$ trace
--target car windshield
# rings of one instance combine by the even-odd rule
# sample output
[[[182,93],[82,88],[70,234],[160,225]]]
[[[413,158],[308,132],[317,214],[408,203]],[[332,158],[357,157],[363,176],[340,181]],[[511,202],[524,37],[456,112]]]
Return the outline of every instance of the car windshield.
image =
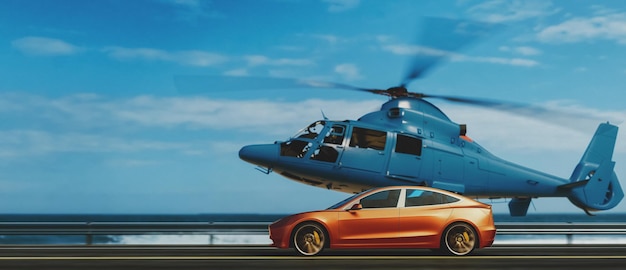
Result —
[[[326,209],[328,210],[332,209],[336,209],[347,202],[360,195],[371,190],[372,189],[368,190],[367,190],[360,193],[355,194],[333,205]]]
[[[351,196],[333,205],[326,209],[328,210],[332,209],[336,209],[340,206],[359,195],[360,194],[355,194]]]

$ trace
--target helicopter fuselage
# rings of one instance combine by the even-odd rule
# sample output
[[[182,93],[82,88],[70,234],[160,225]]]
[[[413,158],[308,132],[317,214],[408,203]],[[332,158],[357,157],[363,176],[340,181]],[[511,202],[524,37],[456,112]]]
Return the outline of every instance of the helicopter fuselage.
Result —
[[[356,120],[334,121],[324,120],[316,121],[289,140],[272,144],[246,146],[240,150],[240,158],[293,180],[314,186],[345,192],[354,193],[374,187],[393,185],[423,185],[448,190],[469,196],[495,198],[514,198],[510,205],[512,213],[517,210],[519,215],[524,215],[532,197],[567,197],[571,189],[562,188],[571,183],[571,179],[560,178],[506,161],[492,154],[466,135],[466,127],[453,122],[442,112],[429,102],[419,98],[404,97],[391,99],[382,106],[381,110],[369,113]]]

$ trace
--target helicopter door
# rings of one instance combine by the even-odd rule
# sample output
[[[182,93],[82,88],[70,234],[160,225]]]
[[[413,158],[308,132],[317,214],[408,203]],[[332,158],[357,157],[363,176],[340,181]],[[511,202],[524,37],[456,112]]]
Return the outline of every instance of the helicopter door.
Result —
[[[385,150],[387,139],[387,132],[364,128],[357,127],[353,127],[348,147],[345,148],[341,159],[341,166],[345,168],[351,168],[365,171],[382,172],[386,165],[386,157]]]
[[[422,152],[422,139],[401,134],[397,134],[394,151],[392,151],[388,167],[388,174],[390,177],[403,179],[413,181],[417,181],[418,177],[419,177],[422,164],[421,158]]]

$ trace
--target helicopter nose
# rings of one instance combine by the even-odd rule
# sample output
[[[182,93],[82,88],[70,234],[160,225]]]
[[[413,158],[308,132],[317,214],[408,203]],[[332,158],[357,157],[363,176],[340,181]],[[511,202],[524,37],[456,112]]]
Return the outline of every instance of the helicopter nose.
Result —
[[[274,163],[277,161],[279,153],[279,144],[263,144],[261,145],[250,145],[242,147],[239,152],[239,157],[243,160],[253,164],[269,168],[273,167]]]

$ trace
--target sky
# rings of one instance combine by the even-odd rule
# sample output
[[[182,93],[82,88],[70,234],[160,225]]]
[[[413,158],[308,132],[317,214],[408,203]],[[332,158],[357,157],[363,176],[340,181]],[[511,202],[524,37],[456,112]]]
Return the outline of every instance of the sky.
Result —
[[[390,1],[366,0],[96,0],[0,0],[0,213],[161,213],[184,214],[207,213],[292,213],[325,208],[350,195],[300,184],[275,174],[265,175],[237,157],[241,146],[285,140],[310,123],[322,118],[322,112],[331,119],[355,119],[378,108],[387,98],[360,92],[335,89],[265,89],[246,84],[234,90],[217,83],[191,93],[175,85],[175,78],[186,76],[280,77],[321,80],[374,88],[386,88],[400,84],[420,36],[420,19],[430,17],[480,21],[504,26],[497,33],[468,45],[409,85],[409,91],[500,100],[544,106],[586,117],[545,121],[550,115],[525,116],[433,100],[454,122],[468,124],[468,135],[491,152],[506,160],[568,179],[600,121],[610,121],[619,125],[626,117],[626,90],[626,3],[615,1],[394,0]],[[564,198],[534,199],[528,213],[581,212]],[[616,174],[626,178],[626,135],[620,131],[614,156]],[[491,201],[496,212],[506,212],[506,201]],[[604,213],[626,213],[625,202]]]

